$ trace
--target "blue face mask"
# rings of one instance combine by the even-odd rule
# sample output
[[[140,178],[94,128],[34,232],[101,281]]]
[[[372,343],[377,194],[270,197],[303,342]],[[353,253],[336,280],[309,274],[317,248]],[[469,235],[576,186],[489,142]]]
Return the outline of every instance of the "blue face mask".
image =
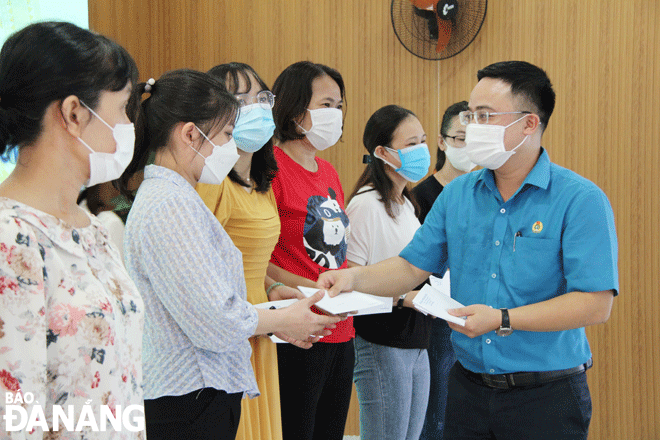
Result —
[[[254,153],[264,146],[273,135],[275,127],[271,108],[266,108],[261,104],[252,104],[247,106],[242,107],[239,118],[233,131],[233,137],[239,149],[248,153]]]
[[[387,147],[383,147],[390,151],[398,154],[402,166],[398,168],[380,157],[378,157],[393,168],[398,173],[407,180],[411,182],[417,182],[423,178],[428,172],[431,162],[430,154],[427,145],[424,143],[398,150]]]

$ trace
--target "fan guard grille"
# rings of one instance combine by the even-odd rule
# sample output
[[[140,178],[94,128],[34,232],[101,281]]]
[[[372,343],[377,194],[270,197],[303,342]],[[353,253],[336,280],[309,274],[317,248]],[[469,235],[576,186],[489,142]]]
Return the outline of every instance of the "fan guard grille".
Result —
[[[440,53],[436,52],[436,40],[431,40],[427,19],[416,14],[415,8],[410,0],[393,0],[391,6],[391,13],[392,23],[396,36],[404,47],[413,54],[421,58],[431,60],[442,60],[456,55],[465,49],[476,37],[480,30],[486,15],[487,0],[463,0],[458,2],[458,13],[456,19],[456,25],[453,30],[449,43]]]

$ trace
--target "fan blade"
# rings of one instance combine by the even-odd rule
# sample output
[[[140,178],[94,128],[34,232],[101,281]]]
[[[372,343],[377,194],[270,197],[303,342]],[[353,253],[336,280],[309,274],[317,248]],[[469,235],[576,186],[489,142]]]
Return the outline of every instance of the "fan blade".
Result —
[[[452,33],[452,22],[448,20],[444,20],[437,17],[438,31],[438,39],[436,47],[436,53],[442,52],[448,44]]]
[[[416,7],[420,9],[429,9],[434,6],[436,2],[432,0],[411,0],[412,4]]]

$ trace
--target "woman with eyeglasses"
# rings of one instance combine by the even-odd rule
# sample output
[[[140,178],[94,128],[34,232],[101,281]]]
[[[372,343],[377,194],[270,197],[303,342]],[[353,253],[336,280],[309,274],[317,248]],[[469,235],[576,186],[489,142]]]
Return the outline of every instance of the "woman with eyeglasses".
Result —
[[[435,167],[436,172],[414,188],[412,192],[420,208],[419,221],[423,223],[434,202],[447,184],[457,177],[471,171],[476,166],[470,160],[465,149],[465,126],[461,124],[459,113],[468,110],[468,101],[461,101],[448,107],[443,116],[438,140],[437,159]],[[451,330],[444,319],[435,319],[432,323],[428,353],[431,375],[429,400],[424,424],[420,439],[427,440],[442,438],[444,426],[445,409],[447,398],[447,380],[449,372],[456,360],[450,338]]]
[[[247,338],[279,331],[280,336],[307,349],[318,338],[312,335],[325,335],[338,319],[315,314],[308,308],[320,299],[320,294],[280,310],[258,310],[248,302],[241,253],[194,189],[197,182],[220,185],[239,158],[232,135],[239,104],[220,82],[208,74],[186,69],[166,73],[156,81],[150,80],[137,86],[129,104],[129,113],[136,122],[135,155],[119,182],[124,195],[133,196],[128,189],[129,178],[144,169],[144,179],[138,190],[126,223],[125,238],[126,267],[143,295],[146,313],[143,360],[146,426],[148,439],[234,439],[240,417],[242,396],[258,396],[258,389],[250,360],[251,348]],[[144,167],[152,156],[155,164]],[[143,93],[150,94],[142,101]]]
[[[468,110],[468,101],[461,101],[448,107],[444,113],[441,125],[441,132],[438,136],[437,158],[435,166],[435,173],[424,180],[413,189],[413,194],[420,208],[419,220],[423,223],[425,218],[439,194],[448,183],[455,178],[472,170],[476,165],[469,160],[465,148],[465,126],[461,124],[459,113]]]
[[[239,157],[235,165],[220,185],[198,184],[196,189],[206,205],[213,213],[242,254],[248,302],[255,304],[267,302],[269,295],[277,295],[278,299],[304,298],[300,291],[276,282],[266,275],[269,260],[280,233],[280,221],[271,184],[277,170],[277,166],[273,153],[272,135],[275,127],[272,114],[274,96],[253,68],[244,63],[229,63],[215,66],[208,72],[221,83],[235,96],[240,105],[239,114],[233,133]],[[255,440],[282,440],[282,434],[276,345],[267,337],[263,335],[250,338],[252,353],[251,361],[261,395],[257,398],[242,401],[241,419],[236,439]]]
[[[367,166],[358,180],[349,200],[347,211],[351,224],[351,236],[347,253],[349,267],[372,265],[399,254],[412,238],[420,225],[408,183],[420,181],[427,173],[431,162],[423,126],[411,111],[395,105],[388,105],[377,110],[366,123],[363,137]],[[421,432],[427,405],[430,376],[427,350],[432,319],[412,309],[412,294],[399,297],[391,313],[355,317],[355,365],[354,376],[360,407],[360,437],[365,440],[417,440]]]
[[[345,92],[343,79],[338,71],[324,65],[303,61],[288,66],[275,81],[273,91],[277,97],[273,109],[278,146],[274,149],[279,171],[272,183],[282,225],[280,237],[271,258],[268,273],[273,279],[290,287],[302,286],[315,287],[320,272],[345,267],[348,230],[348,218],[344,210],[344,194],[337,172],[329,162],[317,157],[317,153],[336,144],[342,133]],[[280,389],[284,439],[289,440],[342,440],[350,400],[354,359],[353,344],[354,331],[352,317],[338,323],[330,336],[326,336],[309,350],[301,350],[295,346],[280,344],[278,350]],[[271,292],[271,299],[277,298],[279,291]]]

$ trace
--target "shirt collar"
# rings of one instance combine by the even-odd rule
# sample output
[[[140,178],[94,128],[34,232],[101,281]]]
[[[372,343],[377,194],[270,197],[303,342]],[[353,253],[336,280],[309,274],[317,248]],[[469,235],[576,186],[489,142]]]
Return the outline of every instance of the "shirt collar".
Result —
[[[547,151],[541,146],[541,153],[536,163],[530,172],[529,172],[520,188],[522,189],[527,185],[532,185],[543,189],[547,189],[550,181],[550,165],[551,163]],[[481,174],[476,179],[475,184],[482,182],[492,191],[498,191],[494,179],[494,171],[485,168],[478,172]]]
[[[171,182],[180,187],[186,188],[187,187],[191,188],[194,192],[194,189],[186,179],[177,172],[168,168],[157,165],[148,165],[144,171],[144,180],[148,179],[153,178],[163,179]]]

